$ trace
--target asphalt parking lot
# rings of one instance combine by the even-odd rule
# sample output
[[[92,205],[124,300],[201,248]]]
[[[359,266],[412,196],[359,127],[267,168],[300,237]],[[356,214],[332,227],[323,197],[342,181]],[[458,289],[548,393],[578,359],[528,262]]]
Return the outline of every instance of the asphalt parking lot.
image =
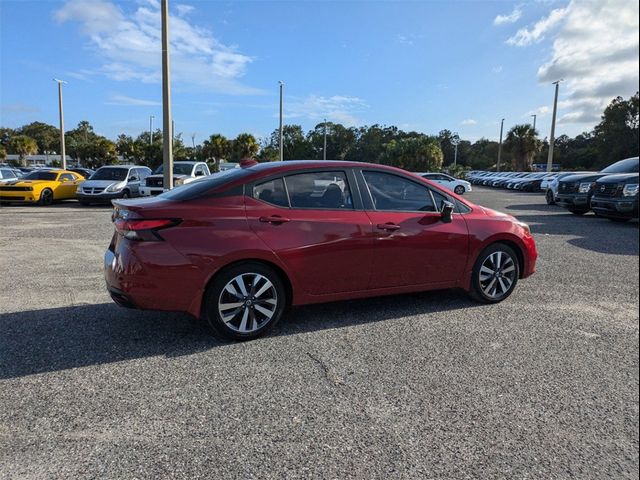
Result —
[[[121,309],[111,302],[104,288],[101,262],[112,233],[109,207],[83,208],[72,202],[48,207],[2,207],[0,215],[0,478],[262,478],[638,478],[638,290],[639,286],[638,223],[618,224],[589,215],[580,218],[545,204],[542,195],[479,189],[468,196],[471,200],[515,215],[531,225],[540,253],[537,275],[521,282],[511,298],[499,305],[480,306],[454,290],[303,307],[290,311],[271,336],[244,344],[222,343],[211,337],[201,325],[184,315]]]

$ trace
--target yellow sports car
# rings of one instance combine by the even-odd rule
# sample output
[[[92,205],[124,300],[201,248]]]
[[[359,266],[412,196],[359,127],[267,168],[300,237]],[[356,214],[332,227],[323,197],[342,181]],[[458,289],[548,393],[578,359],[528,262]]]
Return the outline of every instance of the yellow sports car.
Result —
[[[43,205],[50,205],[53,201],[76,198],[76,192],[77,186],[85,179],[78,174],[70,171],[62,170],[47,170],[46,169],[33,171],[15,181],[0,185],[0,203],[4,204],[9,203],[37,203]]]

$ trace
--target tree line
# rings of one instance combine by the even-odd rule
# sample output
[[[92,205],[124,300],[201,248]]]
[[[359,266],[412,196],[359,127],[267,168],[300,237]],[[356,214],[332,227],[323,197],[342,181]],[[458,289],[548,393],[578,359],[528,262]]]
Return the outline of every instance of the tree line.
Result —
[[[318,124],[306,134],[300,125],[283,125],[283,159],[323,159],[326,137],[326,158],[387,164],[414,171],[434,171],[446,167],[450,170],[473,169],[495,169],[498,157],[499,143],[485,138],[473,142],[461,138],[445,128],[435,136],[413,131],[406,132],[394,126],[375,125],[348,128],[338,123],[328,122]],[[618,96],[605,109],[600,122],[594,129],[571,138],[565,135],[559,136],[554,143],[554,161],[566,170],[599,169],[617,160],[638,154],[638,93],[626,100]],[[93,168],[118,162],[120,156],[128,162],[154,167],[162,163],[163,136],[161,130],[141,132],[137,137],[122,134],[114,141],[95,133],[89,121],[81,121],[76,128],[65,133],[67,155],[85,166]],[[190,159],[208,162],[215,171],[221,161],[236,161],[249,157],[262,161],[279,160],[279,132],[276,128],[270,136],[259,140],[250,133],[242,133],[232,139],[215,133],[198,145],[185,143],[181,133],[175,135],[173,141],[174,160]],[[549,147],[548,139],[540,139],[537,131],[529,124],[514,125],[507,133],[503,144],[501,170],[530,170],[533,163],[546,163]],[[0,127],[0,160],[8,153],[18,154],[23,162],[27,155],[57,151],[59,146],[59,128],[40,122],[34,122],[16,129]]]

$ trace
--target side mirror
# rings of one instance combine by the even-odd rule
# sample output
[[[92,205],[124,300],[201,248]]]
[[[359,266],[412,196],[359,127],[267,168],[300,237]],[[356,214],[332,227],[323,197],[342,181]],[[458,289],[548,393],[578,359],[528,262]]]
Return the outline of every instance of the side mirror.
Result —
[[[445,223],[451,223],[452,221],[452,215],[454,211],[454,204],[448,201],[443,201],[441,211],[441,220]]]
[[[132,176],[129,178],[129,182],[133,182],[138,181],[138,177],[136,176]]]

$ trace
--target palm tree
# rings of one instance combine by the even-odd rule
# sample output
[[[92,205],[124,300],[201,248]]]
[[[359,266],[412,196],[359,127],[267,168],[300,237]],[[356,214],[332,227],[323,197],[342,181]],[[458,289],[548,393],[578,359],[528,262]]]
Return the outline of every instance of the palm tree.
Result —
[[[202,151],[205,159],[213,158],[215,163],[215,171],[219,170],[220,161],[224,159],[228,159],[231,153],[231,143],[225,136],[218,134],[213,134],[208,139],[203,142]]]
[[[540,142],[537,137],[537,131],[529,124],[514,125],[509,131],[505,141],[505,150],[511,154],[513,167],[515,171],[530,171],[533,159],[535,155],[540,149]]]
[[[8,146],[9,151],[19,155],[19,159],[22,166],[27,166],[26,157],[30,155],[36,154],[38,152],[37,143],[34,139],[25,135],[17,135],[12,137],[9,141]]]

